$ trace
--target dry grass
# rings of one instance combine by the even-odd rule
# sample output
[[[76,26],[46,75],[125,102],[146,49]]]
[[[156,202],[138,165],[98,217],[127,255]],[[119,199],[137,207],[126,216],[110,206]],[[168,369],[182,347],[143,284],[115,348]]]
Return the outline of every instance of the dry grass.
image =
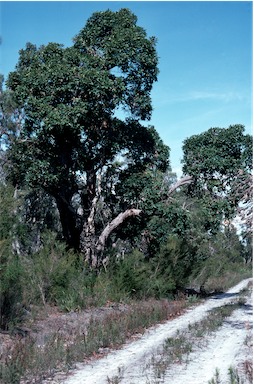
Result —
[[[126,311],[106,314],[101,318],[92,318],[86,327],[84,332],[80,333],[80,328],[75,330],[71,333],[65,334],[59,332],[51,335],[48,341],[42,346],[38,346],[33,338],[30,337],[13,339],[13,343],[8,348],[0,361],[0,381],[2,384],[35,383],[40,383],[46,378],[52,376],[61,371],[68,371],[77,362],[84,361],[94,356],[100,356],[106,353],[112,348],[116,348],[129,338],[142,334],[147,328],[155,324],[177,316],[181,314],[186,306],[185,301],[172,302],[165,300],[162,301],[150,300],[143,302],[137,302],[130,305]]]
[[[243,369],[245,376],[248,381],[248,383],[252,384],[253,382],[253,360],[245,360],[243,364]]]

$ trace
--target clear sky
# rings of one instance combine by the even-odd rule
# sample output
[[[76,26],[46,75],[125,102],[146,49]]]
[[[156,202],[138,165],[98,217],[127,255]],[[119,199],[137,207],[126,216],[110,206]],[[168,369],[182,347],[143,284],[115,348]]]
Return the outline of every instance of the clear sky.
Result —
[[[152,92],[154,113],[149,124],[154,125],[163,140],[171,149],[171,164],[174,171],[181,175],[182,142],[185,138],[203,132],[212,127],[227,127],[233,124],[244,124],[247,132],[252,134],[252,1],[190,1],[186,2],[156,1],[115,1],[82,1],[11,2],[5,1],[0,3],[2,45],[1,47],[0,71],[6,78],[9,72],[13,70],[18,60],[18,52],[28,41],[37,45],[55,42],[70,46],[73,38],[85,24],[93,12],[109,9],[115,11],[125,7],[133,11],[138,18],[138,24],[144,28],[149,36],[154,36],[158,39],[157,50],[160,60],[159,64],[160,74]]]

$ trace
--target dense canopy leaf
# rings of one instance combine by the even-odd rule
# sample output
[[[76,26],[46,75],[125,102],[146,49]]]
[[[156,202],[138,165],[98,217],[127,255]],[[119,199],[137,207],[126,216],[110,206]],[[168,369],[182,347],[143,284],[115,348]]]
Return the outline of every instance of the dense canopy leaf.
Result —
[[[183,173],[189,175],[193,178],[193,182],[189,187],[189,191],[193,196],[197,196],[205,203],[207,216],[211,227],[218,228],[222,219],[231,217],[236,214],[236,210],[238,206],[238,212],[242,210],[244,204],[247,204],[250,212],[252,205],[252,138],[249,134],[244,134],[244,125],[233,125],[226,128],[212,128],[201,134],[192,136],[184,141],[183,150],[184,154],[183,161]]]

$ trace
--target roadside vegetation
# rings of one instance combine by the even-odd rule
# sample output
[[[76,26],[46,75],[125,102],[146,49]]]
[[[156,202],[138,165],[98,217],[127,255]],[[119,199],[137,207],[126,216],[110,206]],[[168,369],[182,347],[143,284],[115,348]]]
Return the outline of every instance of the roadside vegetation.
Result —
[[[228,370],[228,379],[227,384],[240,384],[253,383],[253,375],[252,370],[253,372],[253,367],[251,363],[249,362],[245,362],[245,373],[246,379],[242,379],[239,375],[238,370],[232,367],[231,366]],[[219,370],[216,370],[216,371],[213,378],[209,380],[208,384],[219,384],[221,383],[220,374]]]
[[[128,340],[138,338],[149,327],[169,319],[173,319],[183,313],[189,305],[194,305],[191,300],[189,304],[184,300],[177,301],[167,300],[149,300],[133,302],[122,309],[96,318],[91,318],[86,327],[82,322],[73,326],[70,332],[63,332],[59,329],[57,333],[51,333],[43,345],[39,345],[37,340],[29,336],[23,337],[19,335],[13,336],[15,342],[11,343],[2,356],[0,368],[0,381],[5,384],[18,383],[40,383],[44,380],[53,376],[66,373],[75,366],[77,362],[89,361],[90,358],[102,357],[111,350],[120,346]],[[204,347],[207,341],[206,336],[212,334],[222,325],[225,318],[229,317],[234,310],[244,305],[244,298],[241,293],[239,297],[234,303],[212,310],[204,320],[190,325],[186,331],[177,333],[175,337],[166,340],[161,350],[153,356],[151,360],[144,368],[150,372],[155,381],[162,382],[165,375],[171,364],[187,362],[189,354],[196,348]],[[124,373],[120,370],[119,375],[108,379],[108,383],[119,382]],[[246,362],[246,374],[250,375],[251,362]]]
[[[1,76],[0,101],[0,336],[7,335],[11,338],[11,346],[0,349],[0,380],[5,383],[19,383],[24,375],[42,378],[45,368],[49,374],[60,367],[65,369],[74,361],[80,348],[85,358],[105,346],[119,345],[129,335],[176,314],[189,302],[197,299],[184,297],[185,288],[189,287],[200,293],[201,285],[207,293],[225,290],[242,279],[252,275],[252,138],[239,123],[225,128],[204,128],[204,133],[186,138],[183,144],[183,175],[179,180],[170,165],[170,148],[164,144],[155,128],[142,123],[149,121],[152,111],[151,91],[158,74],[158,60],[155,37],[147,37],[146,31],[137,25],[137,17],[127,9],[116,11],[97,12],[91,16],[84,27],[73,40],[73,46],[66,48],[54,42],[39,48],[29,42],[21,51],[17,65],[5,81]],[[89,325],[91,334],[89,342],[77,332],[70,343],[57,334],[40,349],[29,335],[31,329],[39,318],[47,317],[47,308],[54,308],[59,313],[72,313],[110,304],[121,303],[129,306],[122,328],[117,318],[105,319],[107,325],[96,323]],[[121,120],[116,114],[122,108],[126,114]],[[151,304],[152,313],[146,305],[146,300]],[[138,305],[140,318],[134,314]],[[236,218],[241,223],[235,226]]]
[[[43,379],[51,376],[59,372],[66,372],[75,365],[75,363],[84,361],[92,357],[98,356],[102,356],[111,349],[116,348],[132,337],[134,338],[141,334],[149,327],[158,323],[177,316],[186,308],[186,302],[177,302],[149,300],[150,301],[141,301],[133,303],[122,311],[116,311],[110,314],[96,318],[92,318],[86,326],[81,322],[74,327],[67,333],[57,332],[50,335],[44,345],[38,345],[37,340],[28,336],[24,338],[18,336],[14,337],[14,341],[1,357],[0,374],[0,381],[5,384],[18,383],[41,383]]]

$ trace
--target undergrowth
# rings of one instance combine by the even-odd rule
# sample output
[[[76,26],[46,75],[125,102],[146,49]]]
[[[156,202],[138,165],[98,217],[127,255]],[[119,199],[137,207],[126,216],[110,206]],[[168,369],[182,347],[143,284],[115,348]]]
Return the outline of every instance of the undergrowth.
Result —
[[[28,319],[36,317],[36,307],[40,310],[48,306],[55,306],[64,312],[81,311],[92,306],[102,306],[109,302],[132,303],[132,300],[139,300],[138,304],[131,305],[131,309],[124,313],[107,316],[101,323],[95,319],[91,321],[85,334],[74,332],[65,339],[60,333],[52,336],[43,347],[38,347],[34,339],[27,337],[19,340],[17,336],[12,345],[0,359],[0,382],[6,384],[19,383],[22,377],[31,378],[38,382],[44,377],[57,371],[68,369],[74,362],[96,353],[102,348],[109,348],[119,345],[131,335],[140,332],[152,325],[174,315],[184,307],[186,303],[169,303],[168,299],[178,283],[171,275],[159,270],[159,262],[155,267],[145,259],[139,251],[135,250],[123,260],[113,262],[109,265],[107,270],[96,273],[87,266],[81,256],[72,251],[67,249],[65,245],[57,240],[54,233],[47,232],[42,239],[44,244],[38,251],[31,254],[25,254],[19,257],[13,254],[11,241],[2,241],[0,245],[0,329],[9,332],[21,325]],[[244,277],[251,275],[250,267],[245,267],[237,263],[234,267],[234,272],[229,280],[230,269],[220,276],[215,274],[213,284],[211,282],[214,265],[205,273],[208,291],[212,286],[226,287],[240,281]],[[203,278],[201,270],[194,283],[199,284]],[[166,299],[162,301],[149,300],[153,298]]]

